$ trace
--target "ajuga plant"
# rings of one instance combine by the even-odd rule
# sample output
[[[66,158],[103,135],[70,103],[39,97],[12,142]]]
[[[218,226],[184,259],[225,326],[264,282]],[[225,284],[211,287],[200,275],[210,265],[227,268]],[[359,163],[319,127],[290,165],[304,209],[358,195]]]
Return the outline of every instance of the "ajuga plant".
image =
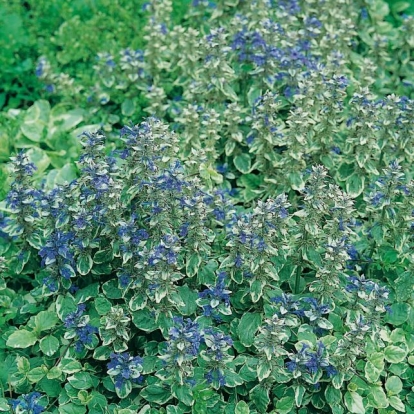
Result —
[[[413,249],[413,184],[395,161],[381,171],[359,202],[338,186],[323,165],[314,165],[304,174],[304,186],[294,193],[274,195],[246,209],[232,204],[227,190],[206,191],[199,176],[177,160],[179,137],[160,121],[151,117],[139,125],[122,128],[118,151],[107,153],[103,132],[84,133],[80,140],[84,149],[78,162],[79,178],[50,189],[33,185],[32,175],[36,168],[22,152],[12,159],[13,183],[2,212],[0,240],[1,303],[0,380],[2,386],[1,411],[21,414],[42,413],[218,413],[369,413],[414,412],[413,387],[414,370]]]
[[[226,189],[239,186],[239,200],[248,202],[260,197],[271,197],[289,187],[297,191],[304,186],[302,171],[316,164],[324,165],[340,186],[356,197],[367,187],[365,181],[373,178],[393,160],[397,159],[405,172],[413,162],[410,134],[413,122],[412,88],[409,83],[412,64],[413,18],[401,14],[410,7],[405,2],[391,8],[385,1],[311,1],[194,1],[180,22],[173,18],[176,3],[170,0],[155,0],[145,5],[148,18],[142,50],[131,47],[115,50],[103,50],[96,58],[94,84],[83,88],[84,106],[87,100],[91,114],[100,106],[99,113],[107,131],[120,120],[139,119],[146,114],[162,117],[178,131],[181,137],[179,158],[188,163],[199,160],[198,165],[187,165],[194,172],[199,172],[204,183],[211,188],[218,185]],[[55,89],[76,97],[63,74],[56,74],[42,59],[39,63],[40,78]],[[108,110],[112,116],[102,116]]]

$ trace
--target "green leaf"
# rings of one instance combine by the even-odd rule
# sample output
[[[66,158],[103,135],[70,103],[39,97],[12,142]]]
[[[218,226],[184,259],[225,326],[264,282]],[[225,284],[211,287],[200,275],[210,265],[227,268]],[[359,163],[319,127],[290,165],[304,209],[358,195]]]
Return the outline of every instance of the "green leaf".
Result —
[[[403,387],[403,386],[402,382],[400,378],[396,376],[392,376],[387,379],[387,380],[385,384],[385,387],[389,395],[397,395],[402,391]]]
[[[19,330],[12,333],[7,340],[6,344],[8,347],[15,348],[26,348],[35,344],[37,340],[37,338],[34,333],[23,329]]]
[[[397,278],[393,284],[395,290],[397,301],[402,302],[409,300],[413,294],[413,288],[412,290],[413,282],[413,277],[411,271],[405,271]]]
[[[295,401],[296,407],[301,407],[303,399],[304,396],[306,392],[306,388],[304,386],[300,385],[294,387],[295,393]]]
[[[85,406],[71,403],[67,404],[61,405],[58,406],[59,414],[85,414],[86,412],[86,408]]]
[[[382,386],[371,385],[370,388],[371,393],[368,396],[368,400],[371,406],[375,407],[376,408],[386,408],[390,405],[389,404],[388,400]]]
[[[50,379],[56,379],[61,377],[62,373],[61,369],[58,367],[52,367],[47,374],[47,378]]]
[[[266,282],[262,280],[254,279],[250,287],[250,292],[252,299],[253,303],[255,303],[259,301],[263,294],[263,290],[266,284]]]
[[[321,410],[325,405],[325,401],[323,397],[321,392],[317,392],[319,393],[313,393],[311,397],[311,400],[312,404],[316,409]]]
[[[88,299],[97,297],[99,293],[99,283],[92,283],[94,284],[90,284],[84,288],[81,289],[76,292],[75,299],[77,303],[83,303],[87,301]]]
[[[233,371],[229,369],[225,369],[224,372],[224,376],[226,379],[226,386],[231,387],[235,387],[244,383],[242,379],[238,374]]]
[[[121,386],[122,387],[115,387],[116,395],[117,393],[118,397],[122,399],[125,398],[131,393],[132,389],[132,385],[131,381],[124,381]]]
[[[258,98],[261,97],[262,93],[262,91],[261,89],[257,89],[257,86],[251,86],[247,94],[248,103],[250,107],[254,107],[253,106]]]
[[[193,400],[193,396],[191,388],[187,386],[180,385],[176,385],[172,387],[172,391],[178,400],[184,404],[188,406],[192,406],[194,401]]]
[[[90,396],[88,392],[85,390],[80,390],[77,395],[78,398],[82,405],[87,405],[90,400]]]
[[[59,340],[55,337],[51,335],[41,339],[40,344],[40,348],[43,353],[48,356],[52,356],[59,348]]]
[[[272,365],[271,362],[266,359],[261,359],[260,362],[257,367],[257,375],[259,382],[263,381],[266,377],[267,379],[271,373],[272,369]]]
[[[227,140],[226,144],[225,145],[225,150],[226,156],[230,156],[232,155],[234,150],[236,147],[236,141],[234,140]]]
[[[218,263],[214,260],[210,260],[206,264],[202,266],[198,273],[197,278],[197,279],[200,284],[209,285],[214,285],[216,280],[216,277],[215,272],[218,267]]]
[[[400,347],[392,345],[388,345],[384,350],[384,356],[387,361],[391,363],[398,363],[404,361],[407,355],[407,350],[403,349]]]
[[[288,174],[289,181],[291,185],[292,189],[297,190],[295,191],[300,191],[304,188],[305,182],[303,176],[300,172],[292,172]]]
[[[234,164],[238,171],[239,171],[244,174],[246,174],[250,172],[251,168],[251,159],[249,155],[247,154],[241,154],[236,156],[235,156],[233,160]]]
[[[325,390],[325,398],[329,405],[335,405],[340,403],[342,399],[342,395],[340,390],[337,389],[330,385],[329,384]]]
[[[98,408],[98,407],[103,409],[102,412],[105,412],[105,408],[107,407],[108,403],[106,397],[100,393],[96,391],[92,391],[90,395],[91,395],[91,399],[89,403],[89,408],[94,408],[94,407]]]
[[[363,400],[361,396],[355,392],[346,392],[345,396],[344,397],[344,401],[346,406],[351,413],[358,414],[365,414],[365,408],[363,402]]]
[[[349,177],[353,175],[355,170],[355,165],[353,164],[342,163],[339,167],[338,170],[338,177],[340,181],[344,181]]]
[[[38,367],[33,369],[27,374],[27,376],[28,380],[32,383],[38,383],[45,376],[47,372],[47,368],[45,369],[42,367]]]
[[[107,314],[110,310],[111,308],[111,304],[106,298],[102,297],[97,297],[94,301],[95,308],[99,315],[103,315]]]
[[[198,293],[192,290],[187,286],[189,285],[178,286],[177,290],[184,304],[184,306],[177,306],[177,308],[182,315],[191,315],[195,313],[197,309],[197,305],[196,301],[198,297]]]
[[[239,401],[236,406],[235,409],[235,414],[250,414],[250,410],[246,402],[244,401]]]
[[[34,318],[36,331],[40,332],[45,331],[51,329],[56,326],[56,325],[59,321],[58,317],[57,317],[55,312],[49,311],[40,311]]]
[[[186,272],[189,277],[191,277],[197,274],[199,268],[202,261],[202,259],[200,255],[195,253],[189,256],[187,256],[186,265]]]
[[[385,265],[395,263],[398,257],[398,252],[390,246],[380,246],[378,250],[378,253],[382,261]]]
[[[263,182],[263,177],[259,175],[253,174],[244,174],[239,177],[237,181],[237,185],[239,186],[248,188],[254,190],[258,189]]]
[[[65,320],[66,316],[70,313],[74,312],[77,310],[77,306],[73,298],[68,295],[65,296],[61,295],[57,297],[56,304],[56,312],[59,318],[63,321]]]
[[[239,99],[238,95],[236,93],[232,87],[227,83],[224,83],[220,89],[227,98],[234,101],[238,101]]]
[[[25,357],[19,356],[16,357],[17,368],[19,373],[26,374],[30,371],[30,364],[29,360]]]
[[[365,176],[360,175],[355,173],[348,177],[346,181],[346,190],[349,195],[354,198],[358,196],[363,192],[364,188],[365,180]]]
[[[286,396],[279,399],[276,403],[276,409],[278,413],[279,414],[286,414],[290,413],[293,408],[295,402],[293,396]]]
[[[406,412],[405,405],[401,400],[401,399],[396,396],[390,396],[388,400],[390,405],[395,409],[398,411],[402,412]]]
[[[133,296],[130,300],[129,303],[129,307],[132,312],[134,312],[145,308],[147,304],[147,296],[141,292],[139,292]]]
[[[375,368],[381,371],[384,369],[384,354],[381,352],[374,352],[368,356],[368,360],[372,363]]]
[[[261,324],[262,320],[261,314],[257,313],[253,313],[247,312],[242,317],[238,326],[237,331],[241,342],[244,346],[249,347],[253,344],[255,334],[257,330]]]
[[[57,397],[60,393],[62,390],[62,382],[59,380],[51,380],[46,378],[48,377],[44,377],[37,385],[38,388],[39,386],[39,390],[43,391],[45,393],[50,397]]]
[[[118,284],[117,280],[108,280],[110,281],[106,282],[102,285],[102,289],[105,295],[108,299],[118,299],[122,298],[122,291],[118,288]]]
[[[376,367],[372,362],[368,361],[365,366],[365,375],[367,379],[370,383],[373,383],[377,382],[381,374],[382,370],[377,368]]]
[[[263,387],[259,384],[254,387],[250,392],[250,397],[252,401],[256,406],[259,412],[261,413],[265,413],[270,402],[269,394],[269,390]]]
[[[122,103],[121,107],[121,111],[124,116],[130,117],[134,114],[136,110],[134,102],[130,99],[125,99]]]
[[[95,349],[93,354],[93,358],[97,360],[107,360],[110,358],[110,354],[113,352],[111,348],[108,346],[100,346]]]
[[[0,411],[4,412],[5,411],[10,411],[10,407],[6,398],[0,398]]]
[[[89,273],[92,268],[93,264],[93,260],[89,254],[79,256],[76,267],[78,271],[81,275],[85,275]]]
[[[84,111],[80,108],[69,111],[65,113],[55,115],[54,111],[57,107],[51,110],[51,119],[50,121],[53,126],[49,130],[49,136],[53,134],[58,131],[60,132],[64,132],[68,131],[72,129],[80,123],[83,119],[83,115]]]
[[[67,374],[72,374],[76,372],[79,372],[82,368],[82,366],[80,362],[74,359],[70,358],[62,358],[58,366],[62,371],[63,372]]]
[[[30,140],[36,142],[41,142],[44,136],[43,132],[45,128],[44,122],[43,124],[42,121],[36,120],[37,121],[32,121],[22,124],[20,128],[24,136]]]
[[[155,321],[155,318],[148,309],[143,309],[133,312],[132,316],[132,320],[135,326],[140,329],[146,332],[152,332],[159,328]]]
[[[164,404],[172,398],[173,396],[170,389],[159,385],[154,384],[146,387],[140,393],[140,397],[144,398],[147,402],[153,402],[159,404]]]
[[[113,258],[113,253],[111,248],[107,248],[109,249],[100,250],[95,253],[93,259],[94,263],[99,264],[108,262],[112,260]]]
[[[409,314],[410,310],[410,306],[406,303],[395,303],[390,306],[390,309],[385,318],[386,323],[387,322],[395,326],[403,325],[402,324],[407,321]]]
[[[78,175],[77,174],[77,169],[75,165],[71,164],[65,164],[58,172],[55,178],[55,184],[60,185],[64,185],[69,183],[76,179]]]
[[[91,376],[86,372],[78,372],[75,374],[67,378],[68,382],[76,389],[80,389],[79,390],[92,388],[93,384]]]

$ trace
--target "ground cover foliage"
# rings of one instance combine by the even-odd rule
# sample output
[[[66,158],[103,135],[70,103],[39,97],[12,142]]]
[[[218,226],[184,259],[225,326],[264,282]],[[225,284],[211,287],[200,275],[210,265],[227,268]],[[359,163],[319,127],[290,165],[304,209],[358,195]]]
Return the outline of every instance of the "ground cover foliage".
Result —
[[[101,2],[25,2],[2,2],[3,19],[17,31],[12,43],[1,31],[7,52],[0,58],[5,60],[3,110],[1,114],[0,149],[0,307],[0,411],[18,413],[113,414],[152,413],[373,413],[414,412],[413,213],[414,209],[412,80],[414,33],[413,7],[410,2],[380,1],[203,1]],[[25,47],[41,37],[38,50]]]

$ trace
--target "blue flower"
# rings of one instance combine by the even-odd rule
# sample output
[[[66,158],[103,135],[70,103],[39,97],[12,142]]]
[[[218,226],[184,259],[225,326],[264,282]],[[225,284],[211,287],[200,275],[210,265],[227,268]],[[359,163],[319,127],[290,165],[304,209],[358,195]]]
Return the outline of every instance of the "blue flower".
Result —
[[[51,277],[45,277],[47,278],[43,278],[42,283],[48,288],[50,292],[54,292],[53,293],[57,291],[59,286],[57,281],[53,278]]]
[[[228,165],[226,164],[219,164],[221,165],[217,165],[216,169],[218,173],[223,174],[225,174],[228,170]]]
[[[50,236],[45,246],[40,249],[39,254],[42,258],[41,266],[47,266],[55,262],[59,259],[64,259],[64,261],[69,263],[73,261],[73,254],[71,251],[70,243],[73,241],[74,233],[72,232],[64,232],[60,230],[55,230]]]
[[[38,392],[30,392],[32,393],[22,395],[15,399],[10,399],[10,401],[12,408],[16,413],[21,412],[25,412],[28,414],[40,414],[47,408],[37,402],[43,396]]]
[[[218,275],[217,282],[215,286],[210,287],[199,293],[199,297],[203,299],[207,299],[211,302],[208,304],[203,306],[204,314],[206,316],[212,316],[217,313],[216,310],[220,303],[224,303],[225,307],[230,307],[230,295],[231,291],[227,290],[225,285],[225,281],[227,276],[226,272],[220,272]]]
[[[325,370],[328,376],[328,377],[332,377],[336,375],[338,373],[337,369],[333,366],[331,365],[327,365],[329,366],[325,367]]]
[[[177,363],[180,365],[185,361],[189,361],[195,358],[198,354],[200,346],[204,339],[198,323],[189,319],[185,320],[181,317],[173,317],[174,326],[169,329],[169,338],[167,342],[167,348],[165,353],[162,357],[163,360]]]
[[[223,371],[217,368],[211,368],[205,375],[206,381],[210,384],[217,381],[220,387],[225,386],[226,384],[226,379],[224,374]]]
[[[96,327],[89,325],[91,324],[86,324],[85,326],[81,326],[77,328],[76,329],[78,339],[75,344],[75,351],[80,352],[84,349],[85,345],[91,345],[93,341],[94,335],[94,334],[98,333],[98,329]]]
[[[86,309],[86,305],[84,304],[78,304],[77,310],[68,314],[65,318],[64,324],[66,328],[73,328],[77,327],[80,323],[81,322],[81,318]]]
[[[54,93],[56,89],[55,85],[51,84],[48,84],[44,86],[44,88],[46,91],[46,92],[50,93]]]
[[[143,367],[143,359],[139,357],[133,357],[128,353],[123,353],[119,354],[113,353],[110,355],[111,361],[107,365],[108,370],[108,374],[114,378],[114,383],[116,388],[121,388],[126,382],[130,380],[136,383],[142,382],[143,378],[141,374]]]
[[[270,300],[275,303],[280,305],[279,309],[281,314],[283,315],[287,313],[291,313],[301,317],[305,316],[304,309],[300,306],[300,302],[296,300],[294,300],[292,295],[283,293],[282,294],[281,296],[271,298]]]
[[[243,264],[243,260],[240,254],[236,255],[236,256],[234,260],[234,264],[236,268],[241,268]]]
[[[87,345],[91,345],[93,342],[94,334],[98,333],[98,329],[88,323],[89,319],[89,315],[84,315],[86,308],[86,304],[78,304],[77,310],[68,314],[65,319],[64,324],[65,327],[74,331],[76,340],[74,344],[75,350],[78,352],[82,352],[86,344]]]
[[[369,16],[368,11],[366,7],[362,7],[360,13],[361,19],[366,20]]]
[[[293,372],[297,369],[298,366],[296,362],[294,361],[290,361],[285,364],[285,365],[288,371],[292,373]]]
[[[121,271],[118,275],[119,285],[120,283],[121,288],[125,288],[131,283],[132,279],[131,275],[127,272],[125,271]]]
[[[314,321],[322,317],[322,315],[329,313],[331,309],[330,309],[329,305],[325,304],[319,304],[317,300],[316,299],[311,297],[307,297],[307,298],[302,299],[302,301],[307,303],[310,305],[310,309],[304,312],[305,316],[309,318],[311,320],[309,321]]]

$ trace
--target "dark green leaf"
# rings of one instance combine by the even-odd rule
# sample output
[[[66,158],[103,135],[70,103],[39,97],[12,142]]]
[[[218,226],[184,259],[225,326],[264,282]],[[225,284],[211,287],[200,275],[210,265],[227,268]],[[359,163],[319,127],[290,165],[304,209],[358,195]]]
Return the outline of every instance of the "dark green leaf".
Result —
[[[241,173],[246,174],[250,172],[251,168],[251,159],[249,155],[247,154],[241,154],[236,156],[235,156],[233,161],[235,166]]]
[[[55,337],[51,335],[47,336],[40,341],[40,348],[43,353],[48,356],[52,356],[59,348],[59,340]]]
[[[257,330],[261,324],[262,318],[261,314],[246,312],[242,317],[238,326],[237,331],[241,342],[244,346],[249,347],[253,344],[255,334]]]
[[[173,397],[170,389],[159,385],[154,384],[146,387],[140,392],[140,396],[149,402],[153,402],[159,404],[164,404],[168,401]]]

